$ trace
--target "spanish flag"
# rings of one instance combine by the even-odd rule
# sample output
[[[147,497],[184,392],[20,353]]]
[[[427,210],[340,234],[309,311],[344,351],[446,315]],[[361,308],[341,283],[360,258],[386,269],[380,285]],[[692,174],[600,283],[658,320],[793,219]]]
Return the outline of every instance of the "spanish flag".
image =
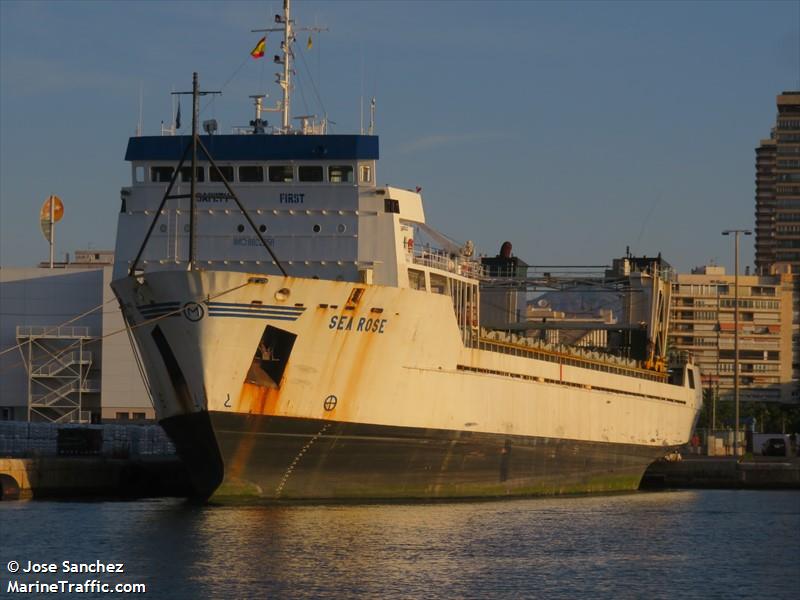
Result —
[[[265,55],[265,50],[266,36],[261,38],[251,52],[251,56],[255,59],[261,58]]]

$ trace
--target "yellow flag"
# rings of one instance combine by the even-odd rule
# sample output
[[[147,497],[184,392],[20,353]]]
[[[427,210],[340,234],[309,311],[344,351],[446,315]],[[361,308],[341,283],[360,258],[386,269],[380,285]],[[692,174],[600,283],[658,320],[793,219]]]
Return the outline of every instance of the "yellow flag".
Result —
[[[313,42],[311,36],[309,35],[307,43],[307,49],[309,49],[309,50],[313,48]]]

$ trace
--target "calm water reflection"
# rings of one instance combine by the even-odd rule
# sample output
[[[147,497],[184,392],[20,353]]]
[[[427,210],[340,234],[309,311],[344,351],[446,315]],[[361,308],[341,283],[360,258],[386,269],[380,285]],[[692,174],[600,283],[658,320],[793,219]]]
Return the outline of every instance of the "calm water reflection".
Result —
[[[25,502],[0,504],[0,581],[6,594],[8,560],[53,562],[102,560],[126,563],[124,577],[105,576],[106,581],[145,582],[151,598],[400,597],[680,598],[790,598],[800,591],[800,492],[684,491],[610,496],[472,503],[345,506],[189,506],[174,500],[119,503]],[[34,581],[36,576],[20,576],[19,581]]]

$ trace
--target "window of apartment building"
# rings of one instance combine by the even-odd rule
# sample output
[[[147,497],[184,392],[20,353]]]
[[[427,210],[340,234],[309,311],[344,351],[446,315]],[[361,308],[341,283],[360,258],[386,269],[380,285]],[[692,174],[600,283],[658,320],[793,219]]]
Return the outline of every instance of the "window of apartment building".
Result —
[[[717,320],[717,313],[714,311],[696,311],[694,314],[694,320]]]
[[[130,413],[128,412],[116,412],[116,420],[119,421],[128,421],[130,417]]]
[[[775,288],[770,286],[753,286],[751,289],[751,294],[755,296],[775,296]]]

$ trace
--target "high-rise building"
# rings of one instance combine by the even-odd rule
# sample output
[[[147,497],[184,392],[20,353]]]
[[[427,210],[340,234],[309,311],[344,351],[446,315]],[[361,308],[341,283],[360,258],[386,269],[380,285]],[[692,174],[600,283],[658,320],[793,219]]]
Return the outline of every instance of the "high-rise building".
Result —
[[[773,130],[773,137],[762,140],[760,145],[756,150],[756,199],[755,222],[755,264],[757,272],[763,274],[769,274],[771,268],[775,261],[775,184],[776,144]]]
[[[756,151],[756,269],[762,274],[781,272],[800,273],[800,91],[786,91],[777,96],[777,120],[770,139],[762,140]]]

